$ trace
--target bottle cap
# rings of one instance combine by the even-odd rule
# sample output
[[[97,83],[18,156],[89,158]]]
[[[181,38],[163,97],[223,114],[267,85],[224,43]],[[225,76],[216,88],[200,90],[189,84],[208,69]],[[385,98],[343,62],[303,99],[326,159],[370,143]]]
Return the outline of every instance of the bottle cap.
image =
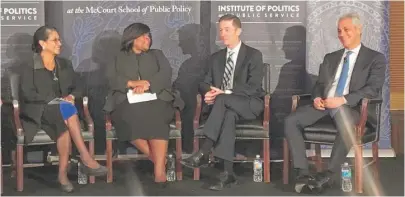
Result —
[[[256,158],[260,158],[260,155],[256,155]]]

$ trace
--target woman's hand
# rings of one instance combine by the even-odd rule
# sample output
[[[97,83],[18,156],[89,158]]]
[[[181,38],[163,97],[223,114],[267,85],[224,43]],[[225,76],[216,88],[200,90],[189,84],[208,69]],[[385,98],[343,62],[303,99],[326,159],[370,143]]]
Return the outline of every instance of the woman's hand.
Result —
[[[131,80],[127,82],[127,86],[130,88],[133,88],[134,89],[140,86],[146,88],[146,86],[149,90],[150,83],[146,80],[137,80],[135,81]]]
[[[74,96],[70,94],[70,95],[67,96],[62,99],[68,102],[73,104],[74,106],[75,101],[75,97]]]

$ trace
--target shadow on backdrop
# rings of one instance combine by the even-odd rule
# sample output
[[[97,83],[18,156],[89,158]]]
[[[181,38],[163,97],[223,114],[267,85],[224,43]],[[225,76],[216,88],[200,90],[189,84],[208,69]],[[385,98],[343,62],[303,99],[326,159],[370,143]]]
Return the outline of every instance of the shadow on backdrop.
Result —
[[[272,139],[272,147],[281,150],[282,146],[282,139],[284,136],[284,119],[291,113],[292,99],[293,95],[297,94],[312,93],[305,87],[312,87],[312,85],[308,85],[310,77],[306,71],[306,28],[303,26],[291,26],[286,29],[283,39],[283,43],[282,50],[284,51],[285,59],[290,60],[280,68],[276,68],[275,65],[272,65],[271,71],[276,73],[280,69],[277,85],[271,96],[271,101],[270,105],[271,109],[270,122],[270,134]],[[282,151],[277,151],[279,155],[277,156],[281,156]]]
[[[191,153],[192,151],[193,138],[194,134],[193,129],[193,120],[195,112],[196,100],[199,84],[203,79],[207,70],[206,60],[209,55],[210,49],[210,44],[206,42],[206,36],[204,27],[199,24],[187,24],[178,29],[179,41],[179,45],[184,55],[189,55],[191,56],[182,63],[179,69],[177,78],[174,82],[173,85],[175,89],[179,90],[182,99],[185,103],[185,106],[181,113],[182,125],[182,144],[184,152]]]
[[[88,95],[89,101],[89,110],[94,122],[95,136],[95,154],[105,154],[105,141],[106,137],[104,117],[104,113],[103,109],[108,91],[108,81],[106,77],[106,69],[118,53],[120,49],[121,36],[117,31],[111,30],[100,32],[94,39],[92,47],[92,56],[89,58],[82,61],[75,70],[80,76],[81,85],[83,83],[84,95]]]

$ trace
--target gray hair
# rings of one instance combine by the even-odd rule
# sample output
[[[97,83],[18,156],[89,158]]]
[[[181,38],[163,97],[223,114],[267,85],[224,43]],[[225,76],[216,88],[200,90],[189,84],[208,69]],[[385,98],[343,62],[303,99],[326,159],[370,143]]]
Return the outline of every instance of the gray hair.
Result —
[[[344,19],[351,19],[353,24],[358,27],[360,28],[362,27],[362,23],[360,19],[360,16],[356,13],[349,13],[347,14],[346,14],[340,17],[338,21],[340,21]]]

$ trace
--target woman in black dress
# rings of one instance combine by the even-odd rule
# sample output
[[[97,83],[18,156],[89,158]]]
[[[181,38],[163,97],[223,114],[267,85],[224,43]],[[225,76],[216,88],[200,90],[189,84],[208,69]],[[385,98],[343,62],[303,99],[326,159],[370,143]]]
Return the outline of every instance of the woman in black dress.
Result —
[[[172,106],[172,100],[175,98],[171,92],[171,68],[167,59],[160,50],[150,49],[152,41],[149,27],[141,23],[135,23],[128,26],[123,33],[121,52],[117,56],[114,61],[108,68],[108,73],[110,92],[106,103],[105,110],[111,113],[112,120],[117,133],[117,136],[120,141],[129,141],[150,158],[154,165],[155,182],[158,183],[166,182],[165,164],[169,134],[169,125],[174,116],[174,110]],[[157,99],[143,102],[129,103],[127,96],[128,91],[131,94],[141,94],[145,93],[156,94]]]
[[[80,123],[74,103],[75,97],[81,97],[82,91],[75,84],[75,75],[70,60],[57,57],[60,53],[62,44],[58,32],[54,27],[42,26],[35,33],[33,39],[33,45],[34,57],[23,68],[20,79],[21,93],[21,114],[22,124],[25,134],[25,142],[28,143],[32,141],[39,129],[44,130],[56,143],[59,156],[59,170],[58,179],[62,190],[66,192],[70,192],[74,189],[67,176],[67,171],[69,156],[71,149],[71,139],[79,150],[83,170],[86,174],[96,176],[106,175],[107,169],[94,160],[88,151],[82,137]],[[56,97],[61,99],[55,102]]]

